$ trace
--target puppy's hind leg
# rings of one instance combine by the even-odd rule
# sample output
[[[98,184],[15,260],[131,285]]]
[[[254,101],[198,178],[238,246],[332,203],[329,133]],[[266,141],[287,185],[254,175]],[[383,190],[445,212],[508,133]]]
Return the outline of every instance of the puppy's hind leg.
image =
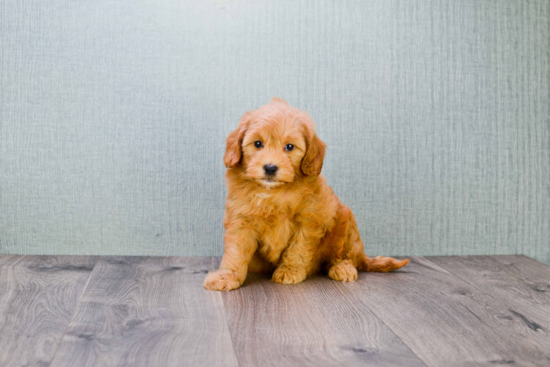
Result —
[[[326,238],[328,247],[333,252],[329,252],[332,266],[329,269],[329,277],[336,280],[351,282],[357,280],[357,270],[372,272],[389,272],[400,268],[409,263],[409,260],[399,260],[389,257],[384,257],[380,256],[372,259],[364,254],[364,246],[359,234],[356,221],[349,208],[341,205],[336,225]]]
[[[341,260],[336,263],[329,268],[328,275],[330,278],[338,281],[349,282],[353,282],[357,280],[358,273],[356,267],[350,259],[344,259],[346,260]]]
[[[350,209],[341,203],[336,218],[335,225],[322,241],[320,248],[323,253],[325,258],[330,265],[328,272],[328,276],[332,279],[345,282],[353,282],[357,280],[358,275],[356,263],[353,260],[353,247],[351,244],[351,239],[350,224],[353,225],[352,221],[353,216]],[[362,248],[358,250],[356,251],[362,251]]]

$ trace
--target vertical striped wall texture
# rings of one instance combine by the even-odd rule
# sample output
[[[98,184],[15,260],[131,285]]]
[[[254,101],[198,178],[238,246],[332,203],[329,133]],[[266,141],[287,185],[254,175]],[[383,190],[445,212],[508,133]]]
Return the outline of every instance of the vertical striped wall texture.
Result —
[[[276,95],[309,112],[317,122],[319,134],[329,145],[324,173],[336,193],[354,210],[369,254],[401,255],[426,254],[525,254],[550,264],[550,1],[541,0],[216,1],[148,0],[45,1],[4,0],[0,1],[0,206],[0,253],[32,254],[220,255],[223,251],[224,169],[222,161],[225,138],[246,110],[257,108]]]

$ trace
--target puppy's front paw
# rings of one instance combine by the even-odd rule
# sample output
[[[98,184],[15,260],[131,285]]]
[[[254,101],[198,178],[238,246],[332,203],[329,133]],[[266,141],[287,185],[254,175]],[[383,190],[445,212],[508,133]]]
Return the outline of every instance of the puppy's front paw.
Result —
[[[293,284],[301,282],[308,276],[305,270],[294,269],[285,267],[280,267],[275,270],[272,277],[272,280],[278,283],[285,284]]]
[[[209,273],[205,279],[204,286],[207,290],[226,291],[232,290],[238,288],[241,284],[237,276],[234,272],[228,271],[223,271],[219,270],[219,271],[213,273]]]

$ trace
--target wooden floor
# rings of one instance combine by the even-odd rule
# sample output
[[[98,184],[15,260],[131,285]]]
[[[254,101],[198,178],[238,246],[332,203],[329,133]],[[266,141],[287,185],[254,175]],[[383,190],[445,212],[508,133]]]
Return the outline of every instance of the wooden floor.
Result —
[[[337,366],[497,366],[501,365],[550,366],[550,267],[523,256],[415,257],[407,267],[393,273],[361,273],[357,282],[344,284],[316,275],[297,285],[279,285],[262,276],[249,276],[243,288],[225,293],[205,291],[201,286],[207,272],[217,267],[220,258],[173,257],[0,256],[0,366]]]

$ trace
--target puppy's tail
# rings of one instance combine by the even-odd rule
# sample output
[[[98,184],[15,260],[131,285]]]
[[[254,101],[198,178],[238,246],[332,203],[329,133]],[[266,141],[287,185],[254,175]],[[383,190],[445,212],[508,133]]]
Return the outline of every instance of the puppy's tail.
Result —
[[[371,259],[366,255],[363,254],[362,264],[360,264],[360,270],[371,272],[390,272],[397,269],[401,268],[409,263],[409,259],[399,260],[391,257],[387,257],[379,256]]]

